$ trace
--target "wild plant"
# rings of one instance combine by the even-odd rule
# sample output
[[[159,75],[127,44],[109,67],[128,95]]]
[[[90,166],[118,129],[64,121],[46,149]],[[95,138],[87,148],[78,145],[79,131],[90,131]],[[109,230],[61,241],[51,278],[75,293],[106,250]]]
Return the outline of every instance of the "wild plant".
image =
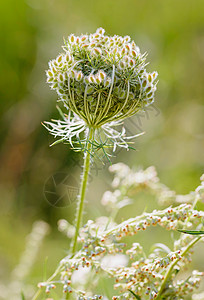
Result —
[[[56,140],[53,145],[61,142],[70,144],[73,150],[83,152],[84,158],[84,164],[75,222],[72,226],[65,220],[59,220],[59,229],[72,238],[68,255],[61,260],[56,270],[50,278],[44,282],[38,284],[39,289],[32,299],[44,299],[44,292],[48,294],[49,299],[156,299],[183,299],[197,288],[203,273],[198,271],[192,271],[185,279],[179,279],[179,275],[187,264],[191,261],[192,249],[197,242],[202,240],[202,232],[204,216],[203,211],[196,209],[196,204],[203,199],[204,190],[203,177],[201,185],[193,192],[185,196],[177,195],[160,182],[155,169],[151,167],[145,170],[134,171],[124,164],[117,164],[110,166],[110,171],[115,174],[112,186],[115,190],[106,192],[102,199],[102,203],[107,209],[109,216],[102,216],[94,221],[90,220],[83,226],[82,219],[88,179],[91,165],[96,157],[101,159],[106,158],[111,162],[111,156],[119,146],[126,149],[131,149],[131,139],[136,136],[127,136],[122,120],[132,116],[154,102],[154,97],[157,84],[157,72],[150,73],[146,71],[146,54],[141,54],[140,49],[129,36],[122,37],[117,35],[111,36],[105,35],[104,29],[100,28],[93,34],[87,34],[79,36],[71,35],[64,41],[63,52],[55,59],[50,61],[47,73],[47,81],[52,89],[56,91],[59,97],[59,101],[64,105],[65,113],[58,107],[61,119],[43,123]],[[135,194],[144,190],[153,194],[162,208],[148,212],[144,212],[120,223],[116,223],[116,216],[119,210],[130,204]],[[147,254],[137,239],[136,234],[154,226],[161,227],[175,233],[171,250],[166,244],[156,243]],[[111,294],[100,288],[100,281],[105,278],[110,278],[110,284],[117,290]],[[81,278],[80,282],[76,281],[77,276]]]

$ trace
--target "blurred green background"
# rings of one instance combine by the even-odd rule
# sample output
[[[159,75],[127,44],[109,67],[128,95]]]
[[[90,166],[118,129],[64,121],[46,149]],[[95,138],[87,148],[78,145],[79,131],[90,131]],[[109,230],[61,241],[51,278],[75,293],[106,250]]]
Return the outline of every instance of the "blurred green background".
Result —
[[[146,68],[150,71],[157,70],[159,74],[159,81],[155,104],[143,117],[134,116],[133,123],[127,120],[127,127],[134,134],[144,131],[147,133],[135,141],[136,151],[127,152],[121,151],[112,162],[121,161],[135,167],[155,165],[162,181],[179,193],[187,193],[195,188],[199,183],[199,178],[203,172],[204,159],[203,155],[204,141],[204,0],[198,0],[156,0],[152,1],[126,0],[105,0],[101,1],[87,0],[1,0],[0,19],[0,71],[0,93],[1,127],[0,174],[1,178],[0,191],[1,198],[0,215],[0,262],[2,266],[0,273],[3,282],[8,281],[10,272],[18,262],[25,245],[25,237],[30,231],[34,220],[42,219],[49,223],[52,229],[44,244],[29,280],[35,283],[41,279],[43,259],[48,256],[48,272],[53,271],[57,262],[65,253],[68,241],[57,232],[57,219],[66,218],[69,222],[73,221],[75,206],[56,208],[45,199],[43,191],[45,183],[50,176],[59,172],[71,174],[78,180],[81,170],[82,156],[71,151],[67,145],[58,145],[51,148],[49,146],[52,140],[47,131],[41,126],[41,122],[57,116],[56,107],[57,95],[47,86],[45,72],[48,61],[60,52],[63,39],[72,33],[78,34],[95,31],[99,27],[103,27],[108,34],[130,35],[143,52],[147,51],[150,65]],[[108,172],[108,168],[98,165],[94,167],[87,197],[89,201],[85,218],[100,216],[104,211],[100,204],[100,199],[104,191],[110,187],[111,177]],[[129,207],[117,218],[128,217],[135,215],[133,208]],[[199,266],[200,262],[195,257],[195,266]]]

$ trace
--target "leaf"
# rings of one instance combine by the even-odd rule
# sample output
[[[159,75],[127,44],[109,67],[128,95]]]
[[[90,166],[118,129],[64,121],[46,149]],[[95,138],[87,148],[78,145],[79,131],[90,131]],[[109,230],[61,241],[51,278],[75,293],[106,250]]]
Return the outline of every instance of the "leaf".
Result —
[[[137,300],[141,300],[142,299],[131,290],[128,291],[133,295],[134,295],[134,296]]]
[[[21,300],[26,300],[23,292],[21,290]]]
[[[52,143],[50,146],[51,147],[64,141],[64,138],[63,138],[61,139],[60,139]]]
[[[193,235],[199,235],[204,234],[204,231],[198,230],[184,230],[178,229],[179,232]]]

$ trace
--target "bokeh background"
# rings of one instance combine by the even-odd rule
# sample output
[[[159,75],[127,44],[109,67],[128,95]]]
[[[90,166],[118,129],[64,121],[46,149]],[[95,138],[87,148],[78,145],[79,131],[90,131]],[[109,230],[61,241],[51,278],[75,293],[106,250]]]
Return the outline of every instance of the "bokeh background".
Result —
[[[3,283],[9,282],[10,273],[18,262],[26,243],[26,237],[32,227],[33,221],[41,219],[50,224],[50,233],[44,242],[37,260],[27,281],[35,284],[42,278],[42,265],[46,256],[48,257],[48,272],[52,273],[59,259],[65,255],[68,244],[67,239],[57,231],[57,222],[61,217],[73,222],[75,205],[55,207],[45,198],[44,191],[45,184],[53,174],[63,173],[72,175],[78,183],[81,171],[82,155],[71,151],[68,145],[49,146],[52,140],[48,133],[41,125],[42,121],[57,117],[56,106],[57,95],[47,86],[45,72],[48,61],[60,52],[63,39],[72,33],[79,34],[93,31],[102,26],[108,34],[130,35],[143,52],[148,51],[149,71],[157,70],[159,74],[159,83],[154,106],[144,116],[135,116],[131,122],[127,120],[127,128],[135,134],[145,130],[146,134],[135,140],[136,151],[127,152],[120,151],[112,162],[121,161],[136,167],[140,166],[145,167],[152,165],[156,166],[161,180],[172,189],[185,194],[194,189],[199,184],[204,164],[204,52],[204,0],[198,0],[153,0],[125,0],[105,0],[101,1],[87,0],[1,0],[0,19],[0,99],[1,127],[0,174],[1,178],[0,191],[1,198],[0,209],[0,259],[1,267],[0,276]],[[94,218],[105,213],[99,202],[104,191],[110,188],[111,176],[108,172],[108,167],[98,164],[93,168],[87,197],[89,201],[85,218]],[[119,214],[118,220],[135,215],[137,208],[137,203]],[[201,266],[204,262],[202,245],[195,259],[195,267]],[[159,235],[144,240],[147,249],[152,241],[162,241],[163,230]],[[147,207],[150,200],[144,200]]]

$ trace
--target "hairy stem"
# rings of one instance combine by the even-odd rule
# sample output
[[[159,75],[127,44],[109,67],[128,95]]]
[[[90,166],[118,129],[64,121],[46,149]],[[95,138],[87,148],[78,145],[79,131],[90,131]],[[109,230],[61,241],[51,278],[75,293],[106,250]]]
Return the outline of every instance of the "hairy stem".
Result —
[[[92,141],[94,132],[93,133],[93,129],[90,129],[89,134],[87,138],[87,146],[85,150],[85,155],[83,171],[79,197],[78,202],[76,217],[75,224],[76,228],[75,230],[75,234],[73,240],[72,239],[71,250],[70,252],[73,256],[77,249],[77,239],[82,220],[84,203],[85,198],[86,194],[87,185],[89,172],[90,166],[90,162],[91,150],[92,144],[88,141]]]
[[[162,294],[166,286],[166,284],[168,280],[175,265],[178,263],[179,259],[178,257],[170,266],[166,273],[160,288],[159,293],[158,293],[156,298],[154,299],[157,300],[162,299]],[[193,247],[201,238],[202,237],[198,237],[191,241],[191,242],[183,251],[181,254],[182,257],[185,256],[185,255],[189,250],[192,246]]]

